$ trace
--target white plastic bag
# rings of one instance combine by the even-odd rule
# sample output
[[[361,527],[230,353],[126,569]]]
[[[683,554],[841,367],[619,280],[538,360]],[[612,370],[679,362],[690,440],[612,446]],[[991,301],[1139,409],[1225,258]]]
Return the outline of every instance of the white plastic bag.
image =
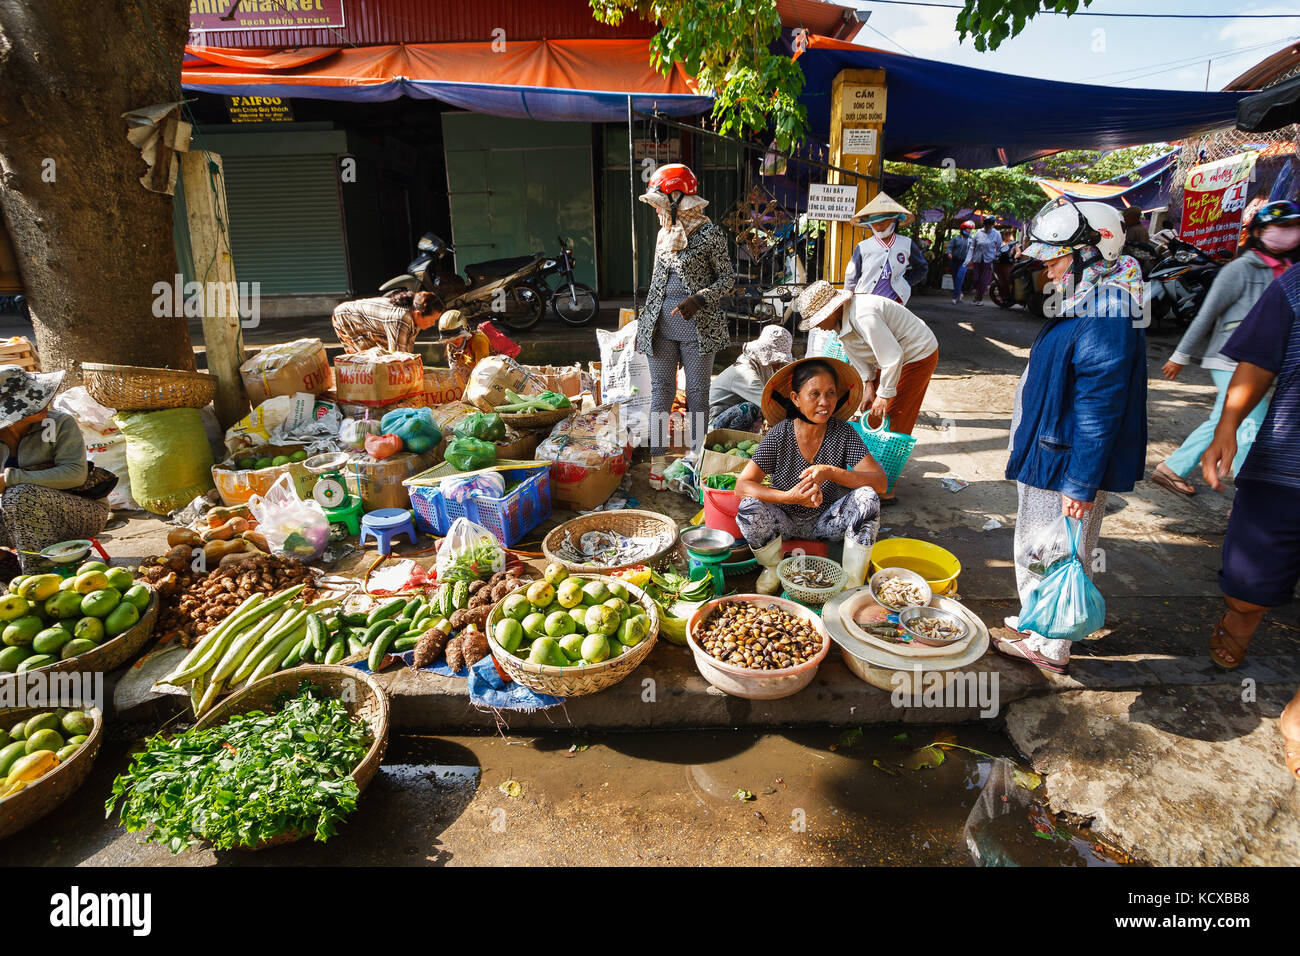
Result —
[[[597,329],[597,337],[602,363],[601,401],[606,404],[618,404],[622,406],[623,420],[633,441],[639,445],[649,440],[650,430],[651,375],[647,358],[634,350],[638,324],[633,320],[615,333]]]
[[[438,551],[436,562],[437,580],[441,582],[462,580],[467,581],[490,578],[494,573],[505,569],[506,559],[502,545],[488,529],[464,517],[459,517],[453,521]]]
[[[1049,524],[1041,528],[1022,545],[1016,549],[1015,559],[1017,566],[1025,568],[1033,574],[1043,577],[1050,573],[1058,564],[1074,556],[1071,535],[1066,516],[1062,514]]]
[[[273,484],[265,496],[253,495],[248,504],[251,512],[259,524],[258,531],[263,534],[273,553],[282,554],[309,562],[318,559],[324,551],[329,537],[329,521],[322,507],[314,500],[305,501],[299,498],[290,474],[286,473]]]
[[[81,431],[89,463],[105,469],[118,476],[120,482],[108,496],[108,503],[112,509],[138,510],[138,505],[131,496],[129,472],[126,455],[126,440],[113,420],[116,411],[97,403],[81,385],[59,394],[53,401],[53,408],[75,418]]]

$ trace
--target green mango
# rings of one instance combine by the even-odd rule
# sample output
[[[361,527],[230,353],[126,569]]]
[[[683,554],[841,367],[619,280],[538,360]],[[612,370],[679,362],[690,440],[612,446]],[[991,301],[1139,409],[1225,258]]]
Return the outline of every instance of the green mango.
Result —
[[[139,621],[140,613],[133,604],[124,602],[119,604],[104,620],[106,635],[111,638],[119,635],[134,626]]]
[[[80,614],[88,617],[105,618],[120,605],[122,598],[121,592],[111,587],[107,587],[85,594],[79,605]]]
[[[135,584],[125,591],[122,596],[122,599],[132,604],[141,612],[145,610],[150,602],[152,594],[149,588],[142,584]]]
[[[0,673],[13,673],[21,662],[29,655],[29,648],[25,646],[12,646],[0,650]]]
[[[105,573],[108,581],[108,585],[116,589],[120,592],[124,592],[134,585],[134,577],[130,569],[123,567],[112,567]]]
[[[47,666],[54,663],[59,659],[56,656],[47,654],[34,654],[23,661],[17,668],[16,673],[21,673]]]
[[[0,749],[0,776],[7,775],[10,767],[21,757],[26,755],[26,744],[24,740],[17,740]]]
[[[582,658],[582,648],[586,635],[575,633],[571,633],[559,639],[559,647],[567,659],[567,662],[576,662]]]
[[[57,627],[50,627],[37,634],[32,643],[32,650],[39,654],[49,654],[58,656],[61,648],[70,641],[71,637],[64,629]]]
[[[72,590],[59,592],[47,599],[44,605],[44,611],[47,617],[58,619],[74,618],[82,616],[81,607],[82,595]]]
[[[40,617],[33,615],[27,615],[11,621],[0,634],[0,640],[6,645],[13,647],[23,647],[30,645],[35,636],[45,627],[44,622]]]
[[[106,634],[103,621],[96,617],[84,617],[76,622],[73,634],[75,638],[89,641],[96,645],[103,642]]]
[[[87,652],[98,646],[97,642],[84,638],[75,638],[66,643],[61,649],[61,653],[65,659],[71,659]]]
[[[82,564],[77,570],[77,576],[86,573],[94,571],[105,572],[109,571],[109,567],[105,562],[98,560],[90,560]]]
[[[529,656],[531,662],[537,664],[561,667],[569,665],[568,659],[554,638],[546,637],[540,637],[533,641]]]

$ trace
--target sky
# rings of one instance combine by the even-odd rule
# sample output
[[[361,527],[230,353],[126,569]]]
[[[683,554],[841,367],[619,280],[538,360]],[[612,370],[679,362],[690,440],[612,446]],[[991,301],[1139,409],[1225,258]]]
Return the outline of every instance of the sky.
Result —
[[[1241,2],[1237,0],[1097,0],[1079,12],[1213,14],[1291,14],[1290,18],[1189,20],[1041,15],[1030,21],[1021,34],[988,54],[976,52],[970,38],[959,44],[954,24],[957,10],[857,0],[839,0],[872,14],[854,42],[896,52],[999,72],[1099,85],[1195,91],[1207,89],[1207,59],[1209,63],[1208,89],[1217,90],[1273,52],[1300,38],[1300,2]],[[959,5],[960,0],[929,0],[935,3]]]

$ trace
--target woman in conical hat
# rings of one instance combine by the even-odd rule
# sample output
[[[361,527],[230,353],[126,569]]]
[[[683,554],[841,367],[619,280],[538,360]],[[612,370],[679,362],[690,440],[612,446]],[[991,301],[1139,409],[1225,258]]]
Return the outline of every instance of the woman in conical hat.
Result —
[[[856,245],[844,277],[844,289],[851,292],[874,293],[906,305],[913,285],[925,279],[930,266],[923,252],[909,237],[897,235],[897,229],[914,218],[908,210],[883,192],[879,193],[849,220],[852,225],[869,227],[871,234]]]

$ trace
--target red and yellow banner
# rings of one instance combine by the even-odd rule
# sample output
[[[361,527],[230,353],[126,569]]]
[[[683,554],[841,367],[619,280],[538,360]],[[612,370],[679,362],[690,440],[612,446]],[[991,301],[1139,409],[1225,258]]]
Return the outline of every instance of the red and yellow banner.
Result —
[[[339,28],[344,26],[343,0],[190,0],[190,29],[192,33],[204,33],[238,31],[268,31],[302,29]]]
[[[1258,152],[1249,151],[1214,162],[1193,167],[1189,170],[1184,188],[1183,212],[1179,233],[1180,238],[1208,252],[1233,252],[1238,245],[1243,211],[1246,207],[1249,188]]]

